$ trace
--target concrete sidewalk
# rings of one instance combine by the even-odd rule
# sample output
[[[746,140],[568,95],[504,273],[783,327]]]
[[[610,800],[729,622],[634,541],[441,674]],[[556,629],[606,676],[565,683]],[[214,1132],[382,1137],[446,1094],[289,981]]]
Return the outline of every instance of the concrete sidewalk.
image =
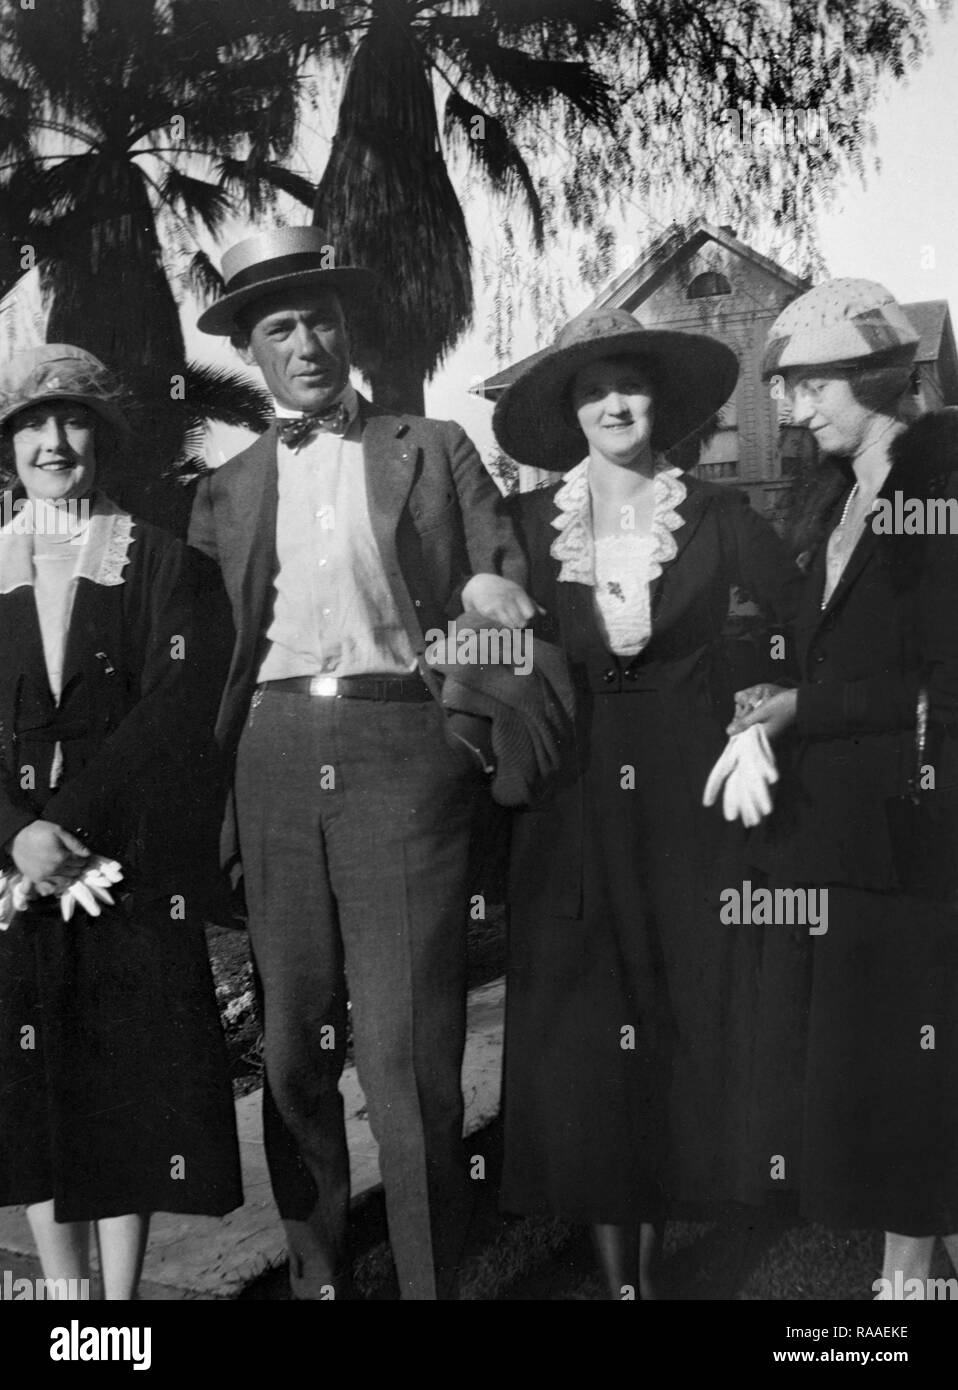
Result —
[[[283,1231],[272,1199],[262,1139],[261,1094],[259,1089],[236,1102],[245,1198],[243,1207],[224,1218],[159,1215],[153,1220],[140,1295],[147,1299],[234,1299],[254,1278],[285,1260]],[[471,992],[468,999],[467,1042],[463,1066],[463,1088],[466,1112],[465,1134],[473,1133],[494,1119],[499,1108],[504,996],[503,979]],[[354,1201],[379,1184],[378,1149],[366,1118],[365,1101],[354,1066],[347,1066],[340,1087],[344,1095]],[[0,1208],[0,1270],[13,1268],[18,1276],[40,1274],[23,1208]]]

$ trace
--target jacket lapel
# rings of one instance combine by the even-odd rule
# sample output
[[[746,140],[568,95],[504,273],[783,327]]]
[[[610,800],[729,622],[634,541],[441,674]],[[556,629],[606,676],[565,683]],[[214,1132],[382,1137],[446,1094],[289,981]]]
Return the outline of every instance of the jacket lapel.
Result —
[[[371,523],[384,563],[395,556],[395,535],[400,516],[407,502],[414,478],[417,450],[409,435],[409,423],[403,419],[380,413],[361,397],[360,406],[363,418],[362,443],[367,501]]]
[[[820,623],[831,616],[836,609],[843,604],[873,557],[879,540],[870,521],[866,524],[834,590],[825,606],[821,608],[821,596],[824,592],[828,540],[841,514],[849,495],[848,489],[838,499],[829,519],[826,534],[813,563],[812,573],[817,581],[809,585],[810,601],[814,602],[815,613],[809,624],[813,635]],[[902,474],[902,467],[896,462],[892,466],[883,486],[877,495],[879,499],[891,500]]]
[[[235,482],[234,505],[230,517],[231,534],[226,545],[238,557],[241,568],[239,583],[241,610],[249,619],[251,631],[260,632],[277,567],[276,546],[276,524],[278,500],[277,431],[275,425],[247,452],[247,466]]]
[[[33,588],[24,586],[0,596],[0,639],[3,645],[11,648],[3,663],[8,671],[19,670],[35,688],[50,690],[49,686],[38,615]]]
[[[650,597],[653,637],[659,629],[669,626],[674,611],[680,611],[683,605],[681,579],[684,568],[678,562],[697,531],[708,508],[708,497],[695,485],[695,480],[685,475],[686,497],[677,509],[684,524],[673,533],[677,548],[675,556],[662,569],[661,574],[650,584]]]
[[[73,679],[80,673],[91,652],[95,654],[101,650],[103,634],[97,622],[98,610],[108,590],[86,579],[75,580],[75,592],[69,620],[61,683],[61,701]],[[107,660],[117,655],[106,650],[102,656]]]

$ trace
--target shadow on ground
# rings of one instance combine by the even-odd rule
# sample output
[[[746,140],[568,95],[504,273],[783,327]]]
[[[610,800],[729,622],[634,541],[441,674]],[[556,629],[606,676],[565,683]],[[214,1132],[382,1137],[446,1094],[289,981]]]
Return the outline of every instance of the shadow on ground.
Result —
[[[786,1201],[758,1209],[732,1210],[707,1220],[675,1220],[667,1228],[660,1277],[661,1296],[671,1301],[744,1301],[870,1300],[881,1262],[881,1234],[873,1232],[836,1232],[802,1223],[793,1206]],[[469,1158],[484,1157],[486,1177],[476,1185],[477,1201],[462,1266],[459,1295],[460,1301],[602,1301],[604,1297],[587,1232],[556,1219],[509,1217],[498,1211],[497,1194],[501,1157],[501,1121],[497,1121],[467,1140]],[[374,1192],[356,1206],[351,1223],[354,1278],[358,1297],[367,1301],[396,1300],[398,1293],[387,1236],[382,1192]],[[240,1296],[249,1300],[289,1299],[288,1275],[284,1266],[265,1273]],[[941,1251],[932,1275],[945,1276],[951,1272]]]

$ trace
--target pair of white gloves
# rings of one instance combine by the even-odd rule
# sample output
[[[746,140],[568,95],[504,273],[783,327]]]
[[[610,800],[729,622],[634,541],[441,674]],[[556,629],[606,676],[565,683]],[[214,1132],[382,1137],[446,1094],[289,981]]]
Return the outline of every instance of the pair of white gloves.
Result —
[[[83,867],[74,877],[59,877],[49,880],[54,884],[63,920],[70,921],[78,904],[93,917],[101,915],[101,903],[114,904],[110,889],[123,879],[123,873],[118,862],[94,854],[84,861]],[[0,930],[6,930],[15,914],[40,897],[35,885],[18,871],[6,872],[0,871]]]
[[[724,818],[729,822],[739,818],[746,827],[754,827],[772,811],[771,787],[778,779],[777,767],[768,737],[762,725],[756,724],[730,737],[727,746],[711,771],[704,790],[703,803],[707,807],[715,804],[721,792]]]

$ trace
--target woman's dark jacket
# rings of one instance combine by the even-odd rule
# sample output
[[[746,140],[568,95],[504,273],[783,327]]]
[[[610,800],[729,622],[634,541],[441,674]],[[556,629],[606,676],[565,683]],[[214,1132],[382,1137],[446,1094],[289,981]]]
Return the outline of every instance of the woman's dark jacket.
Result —
[[[840,884],[885,891],[896,887],[886,817],[886,800],[906,791],[914,763],[914,733],[919,687],[927,684],[938,737],[928,761],[934,765],[937,787],[954,781],[954,731],[958,723],[958,534],[878,534],[868,525],[827,604],[822,608],[828,536],[839,520],[853,480],[849,469],[829,462],[817,504],[813,503],[803,561],[808,576],[794,631],[799,680],[796,729],[780,745],[784,775],[776,797],[776,811],[759,840],[756,861],[777,880]],[[893,442],[891,468],[879,499],[957,498],[958,412],[947,411],[920,418]]]
[[[536,631],[566,650],[579,693],[578,744],[567,784],[559,786],[552,801],[523,816],[523,892],[545,915],[575,918],[580,912],[582,875],[582,804],[577,773],[589,755],[589,708],[593,697],[623,691],[650,692],[652,705],[633,706],[636,717],[651,718],[675,750],[674,786],[659,788],[660,795],[678,797],[689,806],[689,853],[694,855],[700,836],[697,814],[709,769],[725,743],[724,727],[732,715],[732,693],[736,685],[781,677],[787,663],[781,642],[773,650],[783,658],[770,661],[772,632],[785,634],[802,580],[775,531],[751,508],[744,492],[685,476],[686,498],[678,509],[684,523],[674,534],[678,552],[651,584],[652,635],[644,650],[632,658],[609,653],[595,612],[593,587],[559,580],[559,562],[550,555],[556,514],[555,487],[518,495],[513,507],[530,562],[530,594],[547,610]],[[741,587],[758,604],[769,625],[756,639],[754,669],[740,668],[730,676],[725,628],[732,586]]]
[[[195,909],[214,882],[221,778],[210,738],[224,669],[222,655],[202,615],[217,582],[203,558],[160,530],[136,520],[122,584],[109,586],[78,579],[67,640],[59,707],[49,688],[33,588],[22,587],[0,596],[0,846],[6,859],[11,841],[21,829],[39,817],[73,832],[94,852],[118,858],[125,871],[124,890],[132,890],[137,904],[176,893],[185,896],[187,909]],[[59,788],[49,791],[49,775],[56,741],[61,743],[64,762]]]

